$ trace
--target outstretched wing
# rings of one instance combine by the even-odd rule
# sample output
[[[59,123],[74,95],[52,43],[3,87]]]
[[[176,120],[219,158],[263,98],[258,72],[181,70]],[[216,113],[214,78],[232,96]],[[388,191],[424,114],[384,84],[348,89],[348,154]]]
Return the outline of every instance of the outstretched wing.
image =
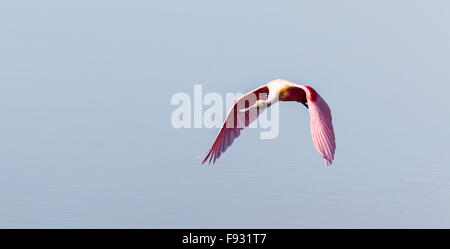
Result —
[[[306,104],[310,114],[310,128],[315,149],[325,160],[326,166],[330,165],[334,159],[335,150],[336,148],[335,135],[332,123],[332,117],[330,109],[328,105],[322,97],[312,88],[308,86],[294,84],[288,89],[288,93],[285,98],[288,102],[294,100]]]
[[[311,103],[309,101],[308,103],[310,115],[310,127],[314,145],[317,151],[325,160],[326,166],[331,165],[332,161],[334,160],[334,156],[336,147],[335,139],[335,135],[332,123],[332,118],[330,109],[326,102],[318,94],[316,100]]]
[[[269,92],[269,88],[265,85],[251,91],[237,99],[233,105],[232,109],[228,112],[227,116],[212,146],[206,154],[206,156],[203,161],[202,164],[206,162],[209,158],[209,164],[212,160],[215,164],[215,160],[219,158],[221,154],[227,150],[227,148],[231,146],[233,142],[240,134],[241,130],[242,130],[255,120],[256,120],[260,113],[260,109],[255,109],[252,111],[240,112],[241,109],[254,105],[257,100],[266,100]]]

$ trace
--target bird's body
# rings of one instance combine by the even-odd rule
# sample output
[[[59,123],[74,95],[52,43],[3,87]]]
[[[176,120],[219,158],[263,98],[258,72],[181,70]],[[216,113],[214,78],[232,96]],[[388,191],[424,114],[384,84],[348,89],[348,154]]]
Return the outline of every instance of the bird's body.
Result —
[[[296,101],[301,103],[310,110],[310,127],[314,145],[317,151],[325,160],[326,165],[331,165],[336,147],[334,131],[332,123],[332,118],[330,109],[327,104],[315,90],[308,86],[298,84],[282,79],[277,79],[266,84],[244,95],[236,100],[232,108],[229,112],[212,146],[208,152],[202,163],[205,163],[209,157],[209,162],[216,160],[233,142],[240,134],[241,130],[255,120],[262,111],[278,101]]]

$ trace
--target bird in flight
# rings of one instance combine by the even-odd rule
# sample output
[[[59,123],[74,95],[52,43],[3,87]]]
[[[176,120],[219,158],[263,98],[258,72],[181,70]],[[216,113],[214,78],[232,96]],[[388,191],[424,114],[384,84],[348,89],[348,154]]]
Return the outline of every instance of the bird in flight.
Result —
[[[279,101],[296,101],[301,103],[309,110],[310,116],[310,129],[314,146],[319,155],[323,157],[327,166],[331,165],[333,160],[336,147],[334,129],[333,129],[331,112],[329,107],[325,101],[312,87],[298,84],[282,79],[277,79],[253,90],[242,96],[235,101],[232,108],[228,113],[216,138],[210,149],[205,153],[205,157],[202,164],[209,159],[208,163],[215,162],[227,148],[231,146],[234,140],[239,136],[241,131],[257,118],[260,113],[273,104]]]

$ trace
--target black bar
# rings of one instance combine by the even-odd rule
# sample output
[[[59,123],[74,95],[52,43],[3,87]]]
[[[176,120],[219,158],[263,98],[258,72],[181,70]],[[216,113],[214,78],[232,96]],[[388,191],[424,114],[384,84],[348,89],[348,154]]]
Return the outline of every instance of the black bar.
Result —
[[[303,229],[128,229],[60,229],[18,230],[0,230],[0,236],[2,243],[13,242],[14,247],[29,244],[34,246],[41,245],[46,246],[53,245],[62,248],[69,246],[80,248],[95,246],[115,246],[115,248],[126,248],[130,246],[142,248],[263,248],[280,248],[280,246],[288,246],[296,248],[305,248],[329,246],[356,246],[362,248],[369,246],[378,246],[382,248],[395,245],[403,246],[410,243],[416,244],[422,242],[428,243],[442,241],[446,244],[449,230],[379,230],[370,229],[364,230],[349,229],[345,230],[333,229],[324,230],[320,229],[313,230]]]

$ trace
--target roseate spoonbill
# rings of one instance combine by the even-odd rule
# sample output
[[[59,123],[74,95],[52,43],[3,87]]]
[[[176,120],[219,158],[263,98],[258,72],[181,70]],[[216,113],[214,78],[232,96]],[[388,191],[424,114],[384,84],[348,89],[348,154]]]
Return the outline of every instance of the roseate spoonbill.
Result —
[[[310,116],[310,129],[314,146],[316,150],[324,159],[327,166],[332,164],[336,147],[334,129],[333,129],[331,112],[329,107],[325,101],[312,87],[298,84],[282,79],[276,79],[242,96],[235,101],[232,108],[229,112],[211,148],[207,152],[202,164],[209,159],[208,163],[215,162],[227,149],[240,134],[241,130],[248,126],[252,122],[257,119],[258,115],[266,108],[279,101],[296,101],[301,103],[309,110]]]

